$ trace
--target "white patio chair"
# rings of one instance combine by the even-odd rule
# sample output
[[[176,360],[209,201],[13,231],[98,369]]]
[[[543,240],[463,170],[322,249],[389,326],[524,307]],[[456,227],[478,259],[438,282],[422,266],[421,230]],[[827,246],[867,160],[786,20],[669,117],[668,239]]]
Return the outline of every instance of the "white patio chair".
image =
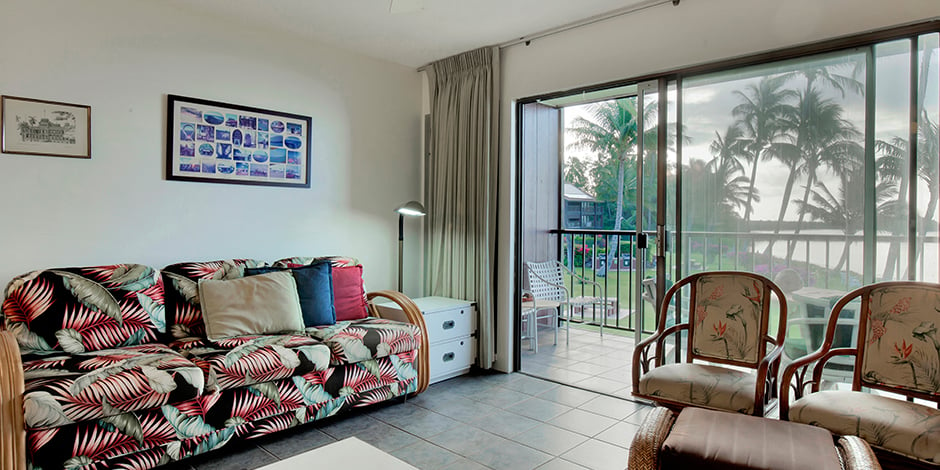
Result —
[[[568,269],[558,261],[546,261],[544,262],[526,262],[529,281],[529,291],[533,294],[535,307],[540,310],[550,308],[554,309],[559,318],[564,318],[566,323],[566,344],[568,344],[570,333],[570,323],[573,316],[573,309],[600,306],[603,311],[599,325],[602,337],[608,309],[617,307],[617,300],[607,298],[605,287],[598,283],[580,276]],[[590,292],[595,293],[600,291],[602,296],[584,296],[572,297],[566,285],[566,273],[570,278],[572,283],[582,284],[582,293],[587,291],[587,286],[592,286]],[[556,345],[557,343],[557,319],[554,323]],[[567,313],[562,312],[566,309]]]

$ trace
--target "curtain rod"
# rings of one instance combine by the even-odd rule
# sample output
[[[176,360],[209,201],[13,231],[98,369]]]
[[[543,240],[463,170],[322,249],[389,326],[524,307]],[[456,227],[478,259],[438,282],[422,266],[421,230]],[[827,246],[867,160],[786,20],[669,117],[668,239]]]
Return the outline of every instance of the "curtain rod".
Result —
[[[651,0],[637,4],[590,17],[582,20],[545,30],[495,45],[500,49],[503,49],[520,44],[524,44],[528,45],[531,41],[585,26],[637,12],[663,4],[670,3],[677,7],[681,0]],[[418,68],[419,72],[426,70],[430,66],[430,62]]]

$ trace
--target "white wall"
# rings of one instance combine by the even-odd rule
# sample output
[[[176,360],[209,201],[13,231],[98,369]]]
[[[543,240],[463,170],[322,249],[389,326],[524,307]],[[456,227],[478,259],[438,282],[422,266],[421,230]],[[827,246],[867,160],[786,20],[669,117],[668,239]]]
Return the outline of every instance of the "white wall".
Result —
[[[681,68],[685,66],[756,53],[940,16],[940,3],[934,0],[682,0],[679,6],[664,5],[533,41],[529,46],[519,45],[502,50],[502,128],[501,141],[499,240],[502,255],[499,261],[498,324],[499,331],[497,369],[510,370],[512,362],[512,272],[515,194],[514,190],[515,102],[521,98]]]
[[[276,31],[203,13],[183,2],[132,0],[3,0],[0,4],[0,94],[91,105],[93,154],[90,160],[1,154],[0,163],[0,281],[3,285],[15,275],[39,268],[137,262],[159,267],[173,262],[248,257],[271,260],[294,255],[348,254],[362,259],[368,289],[394,288],[397,281],[397,214],[392,212],[399,203],[420,197],[421,79],[413,69],[327,47]],[[304,189],[168,181],[164,179],[165,106],[168,93],[307,115],[313,117],[312,188]],[[407,224],[406,257],[419,251],[420,224]],[[405,292],[418,290],[420,265],[407,261]]]

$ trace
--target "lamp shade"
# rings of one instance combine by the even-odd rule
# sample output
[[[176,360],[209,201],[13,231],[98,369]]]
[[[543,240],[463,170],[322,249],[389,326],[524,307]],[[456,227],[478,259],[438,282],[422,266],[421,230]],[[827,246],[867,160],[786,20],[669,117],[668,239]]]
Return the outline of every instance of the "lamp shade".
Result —
[[[407,216],[422,216],[426,215],[426,211],[424,207],[420,202],[416,201],[410,201],[406,203],[399,206],[396,210],[399,214]]]

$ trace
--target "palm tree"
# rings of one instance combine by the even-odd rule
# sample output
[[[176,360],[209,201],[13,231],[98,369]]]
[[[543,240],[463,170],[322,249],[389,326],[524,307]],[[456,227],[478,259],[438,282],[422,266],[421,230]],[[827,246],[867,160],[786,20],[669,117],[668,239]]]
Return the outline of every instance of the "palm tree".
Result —
[[[787,166],[789,173],[774,235],[779,234],[790,200],[790,196],[797,177],[805,175],[806,181],[802,202],[809,200],[811,190],[816,186],[818,172],[825,167],[839,173],[848,162],[857,161],[865,150],[859,142],[861,134],[850,121],[843,119],[843,107],[831,99],[823,98],[818,90],[813,88],[803,92],[799,92],[797,105],[798,113],[784,120],[786,134],[781,136],[781,141],[773,143],[767,152],[779,160]],[[800,211],[795,233],[799,233],[806,214]],[[775,237],[773,237],[765,251],[765,255],[771,256]],[[789,243],[787,257],[789,261],[795,247],[795,243]]]
[[[573,185],[586,192],[591,193],[593,192],[590,175],[592,170],[593,165],[589,161],[583,160],[577,157],[570,157],[567,162],[564,169],[564,181]]]
[[[615,185],[616,205],[613,230],[618,231],[623,228],[625,190],[629,187],[635,188],[636,180],[635,171],[630,172],[630,185],[627,184],[627,168],[635,168],[638,151],[638,128],[636,98],[631,97],[597,103],[589,106],[590,119],[579,117],[568,130],[577,139],[568,147],[585,148],[598,153],[599,161],[595,168],[595,187],[598,198],[609,183],[609,178],[598,178],[615,163],[617,176]],[[652,102],[644,108],[644,138],[645,146],[655,146],[657,116],[655,102]],[[619,245],[619,237],[614,235],[609,243],[607,266],[611,264]]]
[[[917,157],[917,174],[927,188],[929,197],[924,217],[918,224],[918,241],[924,239],[928,225],[937,223],[933,219],[940,201],[940,174],[938,174],[938,153],[940,153],[940,126],[929,118],[928,113],[923,111],[918,128]],[[889,141],[876,141],[876,151],[882,155],[878,160],[879,175],[898,185],[897,200],[900,215],[906,213],[899,208],[907,206],[908,188],[907,166],[905,163],[909,157],[908,139],[900,137],[895,137]],[[907,278],[907,273],[894,272],[900,252],[900,243],[892,242],[886,257],[886,264],[882,279]],[[922,254],[922,243],[917,243],[917,257]]]
[[[863,160],[859,159],[847,163],[840,174],[838,190],[834,193],[822,182],[817,182],[810,193],[810,199],[794,200],[801,215],[808,215],[811,220],[823,222],[828,226],[842,230],[846,237],[840,259],[833,270],[839,272],[847,262],[851,242],[848,237],[857,233],[863,229],[865,217],[865,174]],[[876,210],[879,216],[889,217],[895,207],[894,200],[896,188],[890,181],[882,180],[875,187],[875,195]]]
[[[569,147],[584,148],[597,153],[601,161],[599,166],[616,162],[617,169],[616,198],[616,210],[613,230],[620,230],[622,226],[624,195],[624,181],[627,165],[635,161],[637,132],[636,107],[636,99],[624,98],[594,104],[587,107],[592,119],[580,117],[574,120],[568,131],[572,133],[576,140]],[[599,180],[596,185],[602,184]]]
[[[723,136],[716,132],[716,138],[708,148],[714,157],[706,166],[712,178],[711,187],[716,188],[721,188],[716,203],[723,208],[725,213],[734,214],[739,210],[748,211],[751,203],[760,201],[759,192],[744,174],[746,170],[738,158],[747,152],[748,142],[742,138],[744,134],[741,128],[733,125],[728,128]]]
[[[798,108],[800,114],[797,129],[797,145],[801,152],[803,160],[801,172],[807,176],[803,200],[807,200],[810,189],[815,185],[818,170],[823,164],[836,172],[841,171],[840,161],[850,155],[839,155],[838,152],[864,151],[858,143],[861,139],[861,135],[850,122],[842,119],[842,106],[830,100],[823,100],[822,90],[828,88],[838,91],[844,100],[847,91],[864,96],[865,85],[855,78],[864,71],[865,63],[861,55],[848,55],[825,61],[823,64],[813,64],[788,74],[792,77],[805,79],[805,86],[800,96]],[[800,233],[805,215],[800,212],[794,234]],[[795,242],[788,243],[787,260],[789,262],[796,246]],[[834,153],[824,148],[835,143]],[[848,70],[848,75],[836,73],[839,69]],[[844,130],[847,134],[840,137],[833,134]],[[838,148],[844,145],[854,144],[854,148]],[[834,137],[842,142],[829,142]]]
[[[787,76],[768,76],[763,78],[756,84],[750,84],[743,90],[733,91],[741,102],[731,110],[738,124],[744,131],[741,139],[746,142],[741,157],[751,165],[748,194],[748,199],[745,204],[744,221],[749,222],[751,218],[753,197],[756,193],[754,186],[756,179],[757,167],[760,160],[769,158],[765,152],[773,140],[783,129],[783,120],[791,118],[795,113],[795,108],[788,102],[796,98],[795,90],[783,88],[787,80]]]

